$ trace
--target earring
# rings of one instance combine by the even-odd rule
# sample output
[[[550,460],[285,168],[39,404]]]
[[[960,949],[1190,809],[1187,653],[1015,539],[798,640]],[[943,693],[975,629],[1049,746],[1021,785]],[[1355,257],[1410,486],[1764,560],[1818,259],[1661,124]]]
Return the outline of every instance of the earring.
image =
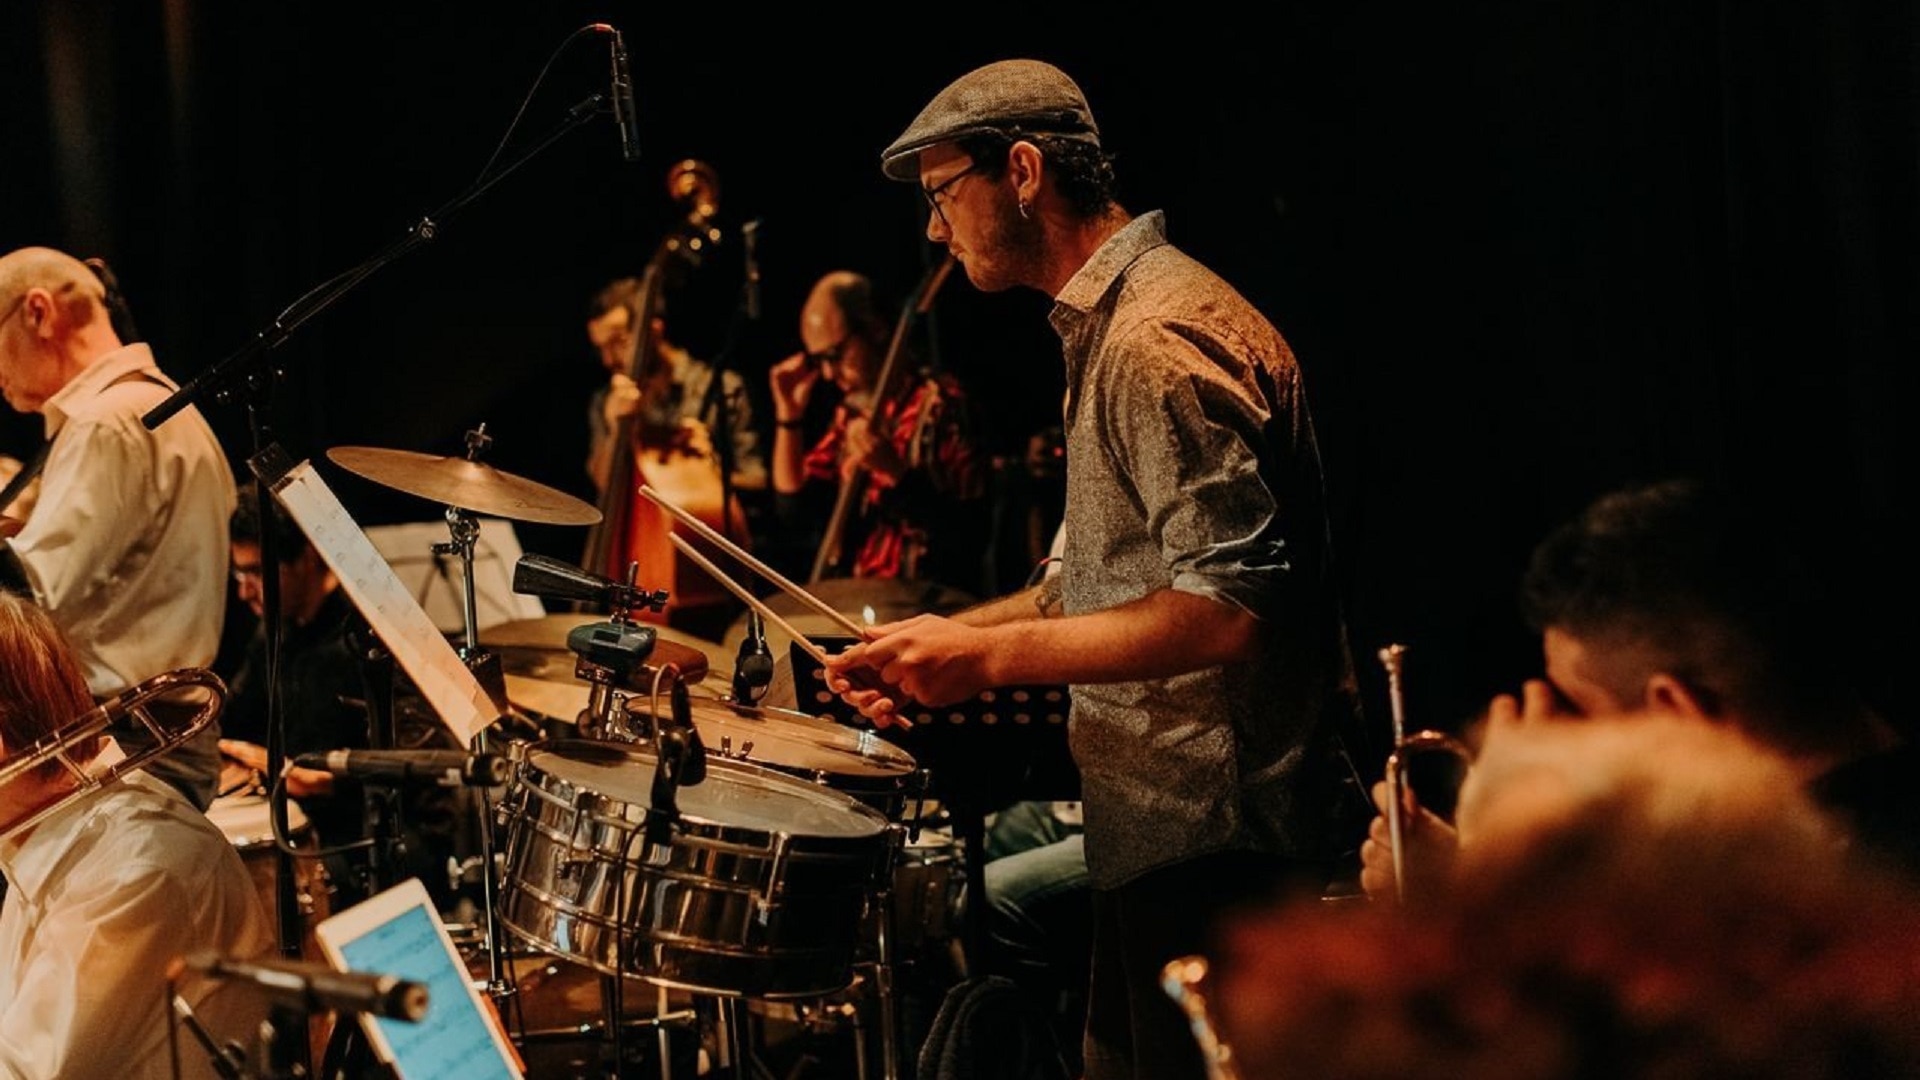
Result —
[[[1025,200],[1018,202],[1018,210],[1023,220],[1030,219],[1030,206]]]

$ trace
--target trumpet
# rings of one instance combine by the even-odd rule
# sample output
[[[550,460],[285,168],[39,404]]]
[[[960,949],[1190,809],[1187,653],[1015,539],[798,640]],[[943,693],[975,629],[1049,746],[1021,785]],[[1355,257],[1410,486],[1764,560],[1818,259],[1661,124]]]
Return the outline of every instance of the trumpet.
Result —
[[[1436,730],[1424,730],[1408,735],[1406,731],[1402,672],[1406,647],[1401,644],[1391,644],[1379,650],[1379,657],[1387,673],[1394,746],[1385,763],[1385,778],[1388,788],[1386,813],[1397,900],[1404,905],[1408,898],[1404,836],[1407,819],[1421,808],[1406,775],[1410,755],[1425,752],[1441,752],[1456,756],[1464,767],[1471,764],[1473,753],[1464,743],[1452,736]]]
[[[182,668],[156,675],[85,711],[0,764],[0,789],[48,763],[57,763],[73,778],[74,786],[46,805],[34,808],[18,820],[0,823],[0,839],[30,826],[84,794],[139,768],[197,735],[219,716],[227,702],[227,686],[217,674],[202,668]],[[153,737],[153,743],[102,768],[93,768],[98,752],[76,755],[83,744],[107,734],[110,728],[131,716]],[[157,702],[175,707],[156,711]]]

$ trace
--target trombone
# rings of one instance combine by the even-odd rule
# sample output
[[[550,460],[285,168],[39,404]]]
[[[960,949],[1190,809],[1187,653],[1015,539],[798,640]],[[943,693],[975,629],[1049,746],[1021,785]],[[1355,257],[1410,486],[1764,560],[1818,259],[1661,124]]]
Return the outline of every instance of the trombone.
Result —
[[[0,839],[33,825],[80,796],[94,790],[176,748],[198,734],[219,716],[227,702],[227,687],[217,674],[202,668],[182,668],[156,675],[85,711],[0,764],[0,790],[31,771],[57,762],[73,780],[75,785],[44,806],[35,807],[16,821],[0,822]],[[107,734],[110,728],[130,716],[152,737],[154,742],[101,768],[94,768],[98,750],[77,754],[87,742]],[[174,704],[175,708],[155,710],[156,702]]]
[[[1404,836],[1408,817],[1417,813],[1420,807],[1406,774],[1409,755],[1422,752],[1443,752],[1457,757],[1463,766],[1471,766],[1473,753],[1464,743],[1452,736],[1436,730],[1421,730],[1410,735],[1406,733],[1402,674],[1406,645],[1396,643],[1380,648],[1378,655],[1387,673],[1394,748],[1385,762],[1385,778],[1388,788],[1386,813],[1397,901],[1404,906],[1408,898]]]

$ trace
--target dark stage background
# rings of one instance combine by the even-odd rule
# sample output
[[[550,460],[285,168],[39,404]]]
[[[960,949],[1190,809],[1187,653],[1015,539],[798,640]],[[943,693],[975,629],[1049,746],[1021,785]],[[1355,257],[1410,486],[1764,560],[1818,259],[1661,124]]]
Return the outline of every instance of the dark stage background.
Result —
[[[1202,32],[1137,21],[1124,36],[1070,26],[1111,12],[935,6],[874,21],[782,21],[748,5],[682,10],[635,4],[246,4],[200,0],[27,0],[1,14],[0,250],[38,242],[113,261],[166,368],[188,379],[235,352],[310,288],[390,245],[472,183],[525,104],[504,156],[510,159],[556,129],[571,106],[606,86],[607,40],[568,34],[597,19],[621,28],[632,56],[643,159],[624,163],[610,117],[573,130],[441,225],[440,238],[386,267],[274,351],[285,376],[265,416],[296,457],[354,444],[458,455],[465,430],[486,423],[495,467],[583,496],[584,402],[599,373],[581,331],[586,296],[608,277],[638,272],[676,216],[662,185],[673,162],[697,156],[720,173],[725,242],[676,298],[672,334],[709,353],[723,344],[757,390],[768,364],[794,349],[797,305],[817,274],[842,265],[871,273],[897,301],[937,256],[923,240],[924,203],[878,174],[877,154],[933,92],[974,64],[1021,54],[1055,61],[1081,80],[1118,162],[1127,206],[1167,209],[1174,240],[1225,274],[1276,320],[1302,358],[1329,466],[1338,546],[1369,706],[1386,723],[1375,648],[1407,642],[1410,722],[1450,727],[1538,667],[1512,598],[1527,549],[1548,527],[1606,487],[1693,469],[1756,484],[1847,586],[1865,667],[1901,712],[1914,578],[1903,525],[1920,210],[1919,53],[1913,5],[1583,2],[1388,7],[1284,2],[1243,21],[1183,10]],[[930,352],[970,386],[992,450],[1017,459],[1030,435],[1058,419],[1062,375],[1042,296],[977,294],[956,273],[925,327]],[[363,524],[436,518],[440,509],[330,468],[326,475]],[[737,330],[739,224],[760,220],[764,319]],[[522,525],[527,549],[576,558],[584,531]],[[251,447],[245,409],[207,407],[238,465]],[[1,433],[16,454],[35,428],[10,414]]]

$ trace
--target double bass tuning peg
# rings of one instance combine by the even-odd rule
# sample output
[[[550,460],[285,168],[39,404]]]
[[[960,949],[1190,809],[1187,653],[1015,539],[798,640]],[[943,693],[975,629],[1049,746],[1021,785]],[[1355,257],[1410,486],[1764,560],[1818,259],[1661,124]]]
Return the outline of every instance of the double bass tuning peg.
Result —
[[[675,205],[685,207],[689,221],[702,228],[718,213],[720,198],[720,186],[717,174],[709,164],[689,157],[677,163],[668,171],[666,184],[669,196]]]

